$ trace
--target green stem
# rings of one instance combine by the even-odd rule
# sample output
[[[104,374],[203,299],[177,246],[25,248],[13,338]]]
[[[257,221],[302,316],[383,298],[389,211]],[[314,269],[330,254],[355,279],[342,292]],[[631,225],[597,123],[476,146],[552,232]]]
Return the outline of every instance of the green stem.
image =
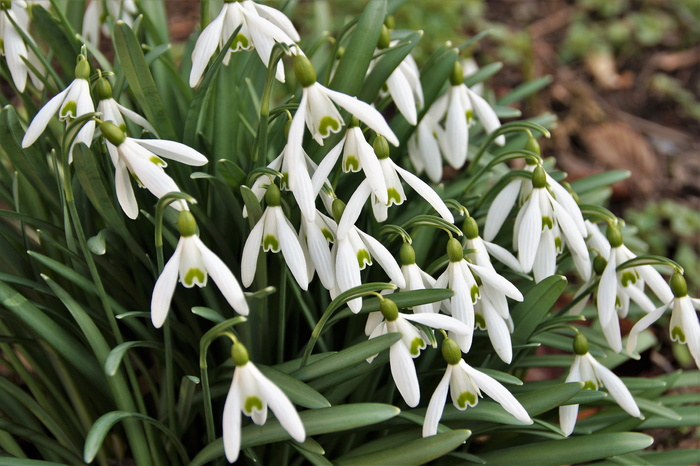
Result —
[[[278,43],[273,49],[268,66],[266,80],[261,101],[259,126],[251,161],[254,165],[261,157],[265,161],[267,150],[267,140],[270,116],[270,105],[272,90],[275,80],[277,64],[285,52]]]
[[[550,137],[550,134],[548,130],[539,124],[527,121],[517,122],[507,123],[491,133],[487,135],[486,139],[479,148],[474,158],[471,162],[467,170],[468,175],[472,175],[474,171],[478,166],[480,160],[486,150],[497,137],[508,133],[532,130],[540,132],[546,137]]]

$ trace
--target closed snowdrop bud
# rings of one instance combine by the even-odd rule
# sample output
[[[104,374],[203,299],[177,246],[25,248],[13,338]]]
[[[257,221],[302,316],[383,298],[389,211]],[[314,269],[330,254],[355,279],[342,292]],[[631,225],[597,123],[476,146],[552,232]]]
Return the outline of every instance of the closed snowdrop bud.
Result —
[[[124,143],[126,139],[126,135],[123,130],[118,127],[113,123],[108,121],[105,121],[100,124],[99,128],[104,138],[108,141],[113,145],[117,147]]]
[[[447,246],[447,255],[450,262],[461,262],[463,259],[463,249],[461,244],[458,240],[454,238],[449,238]]]
[[[317,79],[315,70],[309,59],[303,55],[296,55],[293,60],[293,68],[296,77],[302,87],[308,87],[316,83]]]
[[[588,342],[586,338],[583,334],[577,333],[573,341],[573,350],[575,354],[581,356],[586,354],[589,350]]]
[[[408,243],[403,243],[400,249],[400,253],[399,254],[402,266],[406,266],[415,264],[415,252],[412,246]]]
[[[527,141],[525,146],[525,150],[532,152],[538,155],[541,155],[541,149],[539,143],[536,138],[535,138],[530,134]]]

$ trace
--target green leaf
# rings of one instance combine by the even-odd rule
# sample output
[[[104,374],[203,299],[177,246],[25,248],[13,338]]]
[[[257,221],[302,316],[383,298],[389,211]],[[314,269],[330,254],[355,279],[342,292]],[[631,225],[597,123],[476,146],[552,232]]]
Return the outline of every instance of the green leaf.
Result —
[[[148,423],[157,427],[165,434],[175,447],[186,465],[190,461],[183,446],[177,436],[168,428],[160,422],[150,417],[135,412],[115,411],[103,415],[93,424],[85,439],[84,454],[84,460],[89,463],[93,461],[99,450],[105,438],[114,425],[125,420],[132,419],[137,419]]]
[[[243,199],[246,209],[251,230],[253,228],[262,215],[262,209],[259,202],[257,198],[253,192],[248,186],[242,185],[240,188],[241,195]]]
[[[665,406],[659,402],[655,402],[644,398],[634,398],[640,410],[647,414],[653,414],[674,421],[678,421],[682,420],[682,416],[672,409]]]
[[[303,381],[312,380],[325,375],[343,370],[356,364],[388,348],[393,344],[400,340],[402,334],[396,333],[390,333],[355,345],[342,350],[323,359],[317,362],[309,364],[290,374],[296,378]]]
[[[552,76],[545,76],[524,83],[518,86],[509,92],[502,98],[497,101],[497,105],[508,105],[518,101],[533,94],[547,86],[552,82]]]
[[[61,27],[46,9],[36,6],[32,8],[32,22],[34,26],[33,31],[38,33],[45,41],[58,60],[64,73],[69,76],[73,76],[76,63],[76,57],[80,51],[80,43],[76,37],[74,32],[69,30],[65,27]]]
[[[195,306],[190,310],[195,314],[217,324],[223,322],[225,319],[219,312],[213,309],[207,307],[201,306]]]
[[[293,403],[311,409],[315,409],[326,408],[331,406],[327,399],[315,390],[299,380],[271,367],[262,365],[257,365],[258,369],[268,378],[284,391]]]
[[[49,461],[38,460],[25,458],[18,458],[2,457],[2,464],[6,466],[65,466],[65,463],[57,463]]]
[[[124,73],[137,102],[139,102],[147,120],[153,124],[160,137],[164,139],[176,140],[176,136],[168,115],[163,105],[152,75],[143,53],[140,43],[130,26],[119,20],[115,25],[113,31],[113,37],[115,50]]]
[[[351,430],[356,428],[380,423],[396,416],[400,413],[399,409],[390,405],[374,403],[358,403],[313,410],[299,413],[307,435],[310,436]],[[245,448],[287,440],[291,437],[279,423],[278,419],[269,419],[263,426],[249,425],[242,429],[242,435],[241,448]],[[208,462],[223,456],[223,442],[220,437],[200,451],[188,466],[202,466]]]
[[[653,438],[645,434],[625,432],[626,433],[593,434],[580,437],[572,437],[560,440],[553,440],[534,443],[484,453],[479,455],[490,465],[535,464],[543,466],[588,462],[645,449],[653,443]]]
[[[107,356],[104,363],[104,370],[106,375],[110,376],[114,376],[117,372],[123,358],[128,350],[135,347],[144,348],[153,348],[162,349],[163,345],[157,342],[141,341],[129,341],[118,345],[111,350]]]
[[[588,193],[595,190],[607,187],[631,177],[631,172],[626,170],[612,170],[575,180],[570,183],[573,190],[580,195]]]
[[[468,430],[454,430],[449,432],[435,435],[430,437],[417,439],[400,445],[377,452],[352,457],[344,459],[342,457],[336,460],[334,464],[341,465],[399,464],[404,465],[420,465],[443,456],[463,444],[472,433]]]
[[[340,59],[332,81],[329,86],[332,89],[353,96],[357,95],[362,87],[366,73],[375,51],[387,10],[387,0],[374,0],[368,3],[360,17],[349,41],[345,47],[345,51]]]

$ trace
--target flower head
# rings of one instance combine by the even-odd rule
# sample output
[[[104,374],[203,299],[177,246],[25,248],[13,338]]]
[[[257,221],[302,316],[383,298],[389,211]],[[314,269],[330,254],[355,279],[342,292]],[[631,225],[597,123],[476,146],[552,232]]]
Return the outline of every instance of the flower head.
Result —
[[[109,17],[112,22],[120,20],[131,26],[133,23],[133,18],[137,15],[138,11],[136,4],[133,0],[91,0],[87,5],[83,19],[82,32],[84,39],[97,47],[100,43],[100,31],[107,37],[111,37],[111,31],[107,21]]]
[[[105,78],[100,76],[95,86],[95,93],[98,101],[97,112],[101,114],[101,120],[111,122],[121,129],[126,132],[125,118],[140,126],[144,129],[157,136],[157,132],[153,127],[145,118],[133,111],[121,105],[113,99],[111,83]]]
[[[27,47],[24,36],[30,41],[30,45],[36,47],[28,32],[29,24],[29,16],[26,10],[27,6],[26,2],[20,1],[2,2],[0,6],[0,52],[6,59],[9,71],[16,88],[20,92],[24,92],[28,75],[37,90],[42,90],[44,86],[43,82],[28,67],[24,60],[28,61],[40,72],[44,72],[44,66],[33,51],[33,47]]]
[[[283,427],[293,439],[299,442],[304,442],[306,435],[304,427],[299,416],[290,400],[277,386],[261,373],[249,359],[247,351],[241,343],[235,342],[232,348],[232,356],[235,366],[232,383],[225,402],[223,416],[223,439],[225,455],[229,462],[235,462],[238,458],[240,452],[241,438],[241,412],[250,417],[256,425],[262,425],[266,422],[268,406]]]
[[[185,287],[190,288],[196,285],[200,287],[206,286],[208,276],[210,275],[226,299],[235,311],[243,315],[248,315],[249,309],[240,285],[230,270],[219,257],[203,244],[196,232],[196,223],[192,214],[187,210],[182,210],[178,220],[178,227],[181,235],[174,253],[164,268],[154,287],[151,304],[151,315],[153,324],[157,329],[162,326],[167,316],[174,291],[178,279]]]

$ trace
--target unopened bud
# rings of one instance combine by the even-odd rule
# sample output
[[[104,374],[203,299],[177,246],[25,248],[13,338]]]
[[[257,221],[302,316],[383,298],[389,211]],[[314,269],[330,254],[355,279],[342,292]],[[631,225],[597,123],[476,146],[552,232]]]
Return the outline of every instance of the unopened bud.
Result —
[[[302,87],[308,87],[316,83],[316,73],[314,67],[306,56],[302,55],[295,55],[293,61],[293,66],[295,74]]]
[[[196,233],[197,229],[197,224],[195,219],[193,215],[190,211],[186,210],[182,210],[179,215],[178,220],[178,231],[182,237],[188,237],[192,236]]]
[[[453,365],[457,365],[462,358],[461,355],[461,351],[458,344],[452,339],[447,338],[443,341],[441,349],[443,357],[448,364]]]
[[[390,34],[389,30],[386,25],[382,25],[381,31],[379,37],[377,45],[377,48],[381,50],[386,48],[389,47],[390,43]]]
[[[583,356],[589,352],[589,345],[586,337],[582,333],[577,333],[573,341],[573,350],[576,355]]]
[[[243,366],[249,362],[249,356],[247,350],[244,345],[238,342],[235,342],[232,347],[231,352],[231,356],[235,365],[238,366]]]
[[[462,64],[458,60],[454,63],[452,72],[450,75],[450,84],[453,86],[457,86],[463,84],[464,80]]]
[[[397,320],[399,315],[398,307],[396,305],[392,300],[387,299],[383,299],[380,303],[380,310],[385,320],[389,322]]]
[[[454,238],[450,238],[447,245],[447,255],[450,262],[459,262],[463,260],[463,248],[461,244],[458,240]]]

